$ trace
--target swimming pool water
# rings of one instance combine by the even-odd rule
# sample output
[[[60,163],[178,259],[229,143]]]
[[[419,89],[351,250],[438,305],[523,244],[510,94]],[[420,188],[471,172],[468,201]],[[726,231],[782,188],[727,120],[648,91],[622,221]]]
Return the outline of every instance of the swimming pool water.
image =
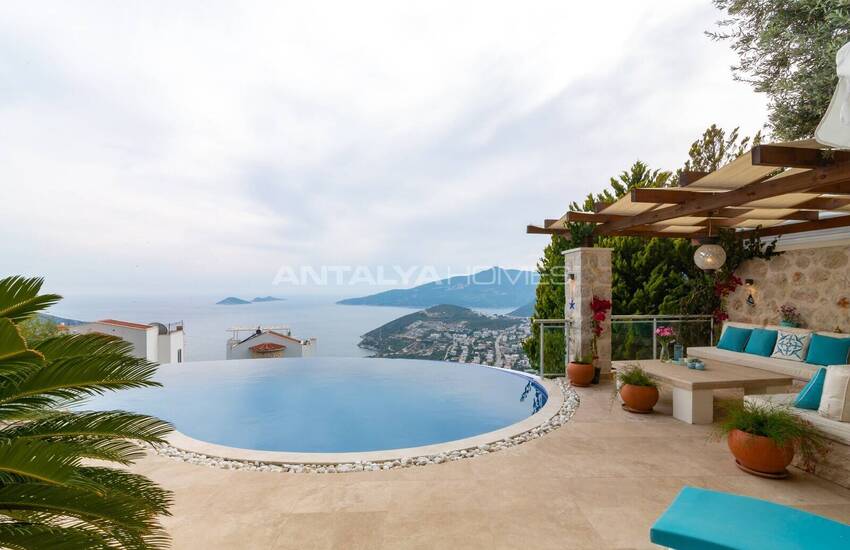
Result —
[[[226,446],[261,450],[299,452],[353,452],[405,448],[456,440],[503,428],[530,416],[546,403],[546,391],[535,381],[518,373],[480,366],[434,361],[364,358],[291,358],[197,362],[161,366],[156,377],[162,388],[136,389],[103,395],[86,404],[85,408],[133,410],[171,421],[179,431],[192,438]]]

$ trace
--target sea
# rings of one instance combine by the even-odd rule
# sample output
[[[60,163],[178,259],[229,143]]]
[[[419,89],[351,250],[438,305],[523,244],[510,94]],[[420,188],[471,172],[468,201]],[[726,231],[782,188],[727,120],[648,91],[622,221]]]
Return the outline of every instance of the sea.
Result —
[[[243,305],[216,305],[224,296],[83,296],[65,295],[64,299],[46,312],[60,317],[84,321],[90,321],[108,318],[141,323],[159,322],[165,324],[183,321],[185,336],[184,361],[224,360],[230,327],[284,326],[290,329],[293,337],[304,339],[313,337],[317,339],[315,355],[327,357],[368,357],[372,352],[358,347],[361,335],[388,322],[421,309],[383,306],[340,305],[336,303],[343,296],[292,296],[281,301],[252,303]],[[476,311],[489,314],[504,314],[515,308],[499,309],[476,308]]]

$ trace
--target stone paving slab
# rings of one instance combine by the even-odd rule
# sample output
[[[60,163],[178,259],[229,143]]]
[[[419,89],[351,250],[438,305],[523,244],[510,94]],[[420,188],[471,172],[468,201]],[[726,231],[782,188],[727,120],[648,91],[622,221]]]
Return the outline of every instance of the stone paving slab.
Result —
[[[573,418],[562,428],[516,447],[466,460],[406,469],[326,475],[223,470],[190,464],[151,454],[133,467],[177,493],[173,517],[163,520],[178,549],[215,549],[219,548],[342,549],[538,548],[653,548],[648,539],[649,528],[682,486],[691,485],[773,500],[846,522],[850,521],[850,491],[795,469],[788,480],[774,481],[749,476],[736,468],[724,443],[711,439],[712,427],[682,424],[671,417],[664,394],[657,414],[630,415],[611,402],[611,385],[577,389],[582,401]]]

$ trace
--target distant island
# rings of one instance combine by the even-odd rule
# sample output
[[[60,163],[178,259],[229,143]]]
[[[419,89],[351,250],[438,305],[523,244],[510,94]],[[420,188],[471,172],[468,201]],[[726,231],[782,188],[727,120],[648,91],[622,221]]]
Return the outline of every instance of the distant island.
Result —
[[[369,332],[361,337],[360,347],[375,352],[375,357],[410,358],[479,363],[506,368],[524,370],[530,367],[521,346],[523,340],[530,335],[527,319],[497,315],[485,315],[466,308],[453,305],[442,304],[403,316]]]
[[[271,296],[260,297],[256,297],[250,301],[235,297],[231,296],[217,302],[216,305],[244,305],[254,303],[258,303],[279,301],[283,301],[285,299]]]
[[[479,308],[502,308],[522,306],[534,301],[536,285],[540,277],[536,272],[509,270],[495,267],[469,276],[458,276],[425,284],[408,289],[395,289],[363,297],[345,299],[336,303],[347,305],[366,305],[416,307],[428,307],[441,304]]]
[[[241,305],[250,304],[251,302],[239,298],[233,297],[228,297],[223,299],[216,303],[218,305]]]
[[[255,303],[260,302],[266,302],[283,301],[284,299],[272,296],[266,296],[262,297],[256,297],[251,301]]]

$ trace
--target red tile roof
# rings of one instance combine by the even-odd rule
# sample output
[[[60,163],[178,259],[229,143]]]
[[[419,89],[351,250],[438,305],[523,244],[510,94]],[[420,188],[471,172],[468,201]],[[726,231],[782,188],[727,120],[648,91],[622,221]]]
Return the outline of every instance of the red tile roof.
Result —
[[[252,352],[259,353],[268,353],[285,350],[286,346],[280,344],[272,343],[263,343],[255,345],[249,348]]]
[[[294,342],[301,343],[301,341],[296,338],[271,330],[268,330],[267,332],[286,339],[290,340]]]
[[[145,330],[149,329],[152,326],[148,324],[143,324],[130,322],[111,319],[105,319],[97,321],[99,323],[117,326],[134,329]]]

